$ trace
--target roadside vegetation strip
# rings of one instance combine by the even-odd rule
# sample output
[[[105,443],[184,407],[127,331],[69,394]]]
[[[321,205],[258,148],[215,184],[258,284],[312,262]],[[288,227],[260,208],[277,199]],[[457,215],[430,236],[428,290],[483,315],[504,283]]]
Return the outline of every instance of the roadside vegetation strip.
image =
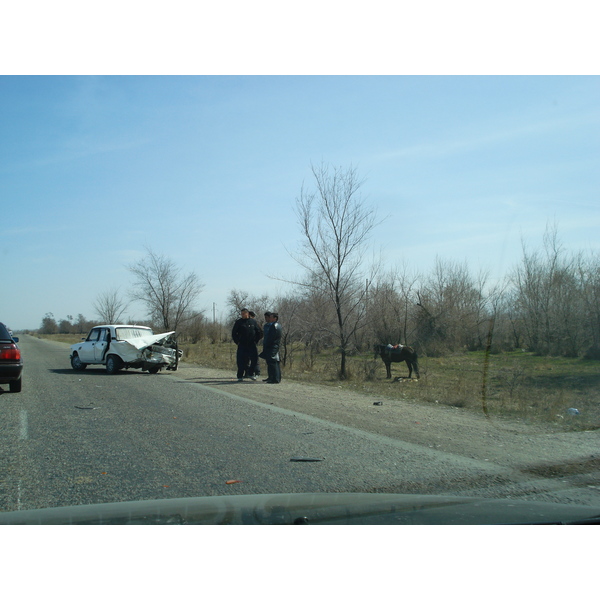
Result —
[[[600,366],[598,362],[579,358],[545,357],[522,351],[488,354],[488,381],[485,390],[489,415],[500,415],[554,423],[561,429],[571,430],[600,429]],[[349,389],[395,400],[440,404],[482,413],[482,370],[487,356],[483,351],[456,353],[440,357],[420,357],[421,379],[395,379],[400,376],[407,377],[408,371],[404,363],[392,366],[392,380],[385,379],[385,364],[371,352],[354,355],[348,358],[348,379],[341,381],[337,378],[337,354],[330,350],[318,354],[311,366],[302,363],[300,351],[293,363],[283,367],[284,379]],[[200,342],[193,345],[182,345],[185,362],[213,368],[235,370],[235,345],[227,342],[218,344]],[[569,408],[577,408],[579,415],[570,415]]]

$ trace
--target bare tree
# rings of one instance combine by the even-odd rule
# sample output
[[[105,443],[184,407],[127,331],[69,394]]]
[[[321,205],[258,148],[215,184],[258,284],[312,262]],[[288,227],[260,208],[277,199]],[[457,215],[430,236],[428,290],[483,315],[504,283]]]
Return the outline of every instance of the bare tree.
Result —
[[[119,322],[127,308],[129,304],[120,297],[118,288],[114,288],[98,295],[93,305],[95,311],[103,322],[109,324],[115,324]]]
[[[416,287],[419,275],[410,271],[406,263],[401,263],[369,286],[368,303],[368,312],[372,341],[379,343],[401,343],[409,345],[415,345],[416,318],[417,308],[416,304],[417,300]]]
[[[227,318],[227,323],[232,323],[239,318],[240,310],[245,307],[255,312],[259,323],[262,318],[264,312],[268,309],[274,309],[273,302],[266,293],[261,296],[250,295],[247,291],[242,290],[232,289],[227,298],[226,305],[229,310]]]
[[[525,347],[539,354],[560,355],[575,357],[585,353],[589,349],[597,346],[597,341],[600,337],[598,325],[598,297],[598,259],[593,257],[586,258],[581,252],[571,253],[566,251],[559,240],[556,225],[547,225],[543,240],[543,251],[529,251],[523,242],[523,256],[521,264],[516,267],[510,275],[512,305],[510,315],[514,330],[519,333]]]
[[[73,325],[74,333],[82,334],[92,328],[96,323],[92,321],[88,321],[81,312],[78,316],[77,321]]]
[[[196,317],[200,312],[194,310],[194,303],[204,287],[200,282],[197,274],[193,272],[183,276],[180,268],[171,259],[156,253],[151,248],[146,248],[147,256],[137,263],[129,266],[129,270],[135,277],[134,288],[131,294],[132,299],[140,301],[146,305],[149,317],[166,331],[176,330],[179,324]]]
[[[58,332],[58,326],[54,317],[53,313],[47,312],[42,320],[42,325],[39,331],[42,334],[54,334]]]
[[[557,235],[556,226],[547,225],[543,238],[543,252],[527,250],[524,240],[522,243],[523,255],[521,264],[514,269],[511,275],[511,282],[515,289],[515,307],[529,349],[540,354],[552,354],[560,337],[558,331],[563,327],[557,323],[554,317],[558,291],[561,286],[571,287],[567,274],[570,269],[566,264],[563,249]],[[566,294],[564,289],[560,295]]]
[[[186,315],[181,321],[185,323],[178,330],[178,341],[187,341],[193,344],[195,344],[207,335],[207,324],[202,313],[193,312],[193,314],[189,316]]]
[[[429,353],[441,353],[465,348],[473,350],[483,348],[487,342],[487,334],[489,327],[488,301],[485,293],[487,274],[481,270],[475,278],[470,273],[466,262],[462,264],[436,257],[434,272],[427,277],[417,294],[418,300],[417,304],[421,310],[418,324],[419,332],[418,336],[421,343],[427,343]]]
[[[227,322],[232,323],[239,318],[240,310],[245,307],[249,308],[250,301],[249,303],[250,294],[243,290],[232,289],[229,294],[226,301],[226,305],[228,309]]]
[[[292,256],[305,270],[309,276],[303,281],[291,282],[324,292],[335,312],[337,337],[341,356],[339,375],[343,380],[347,377],[346,360],[350,340],[363,321],[365,306],[364,300],[367,290],[364,282],[369,279],[364,271],[364,259],[368,239],[375,225],[375,209],[365,206],[359,192],[362,182],[358,179],[356,169],[351,166],[347,169],[329,167],[322,165],[317,168],[313,166],[312,171],[316,185],[316,191],[308,192],[303,187],[296,203],[296,212],[303,237],[300,253]]]
[[[305,323],[302,319],[300,313],[302,306],[302,299],[295,295],[291,296],[281,296],[277,298],[274,303],[283,321],[281,345],[281,361],[283,365],[291,368],[294,357],[295,346],[293,342],[297,342],[302,340],[305,327]]]
[[[584,309],[584,316],[582,324],[584,329],[588,334],[587,343],[589,347],[585,349],[585,357],[599,359],[600,357],[600,257],[597,253],[592,255],[587,259],[580,258],[577,264],[577,273]]]

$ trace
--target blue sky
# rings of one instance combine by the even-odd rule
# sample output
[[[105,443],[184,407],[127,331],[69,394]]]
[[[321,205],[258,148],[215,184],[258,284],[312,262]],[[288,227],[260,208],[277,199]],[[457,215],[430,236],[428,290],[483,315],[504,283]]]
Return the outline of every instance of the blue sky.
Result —
[[[38,328],[45,313],[96,318],[92,306],[99,293],[118,286],[125,295],[132,281],[126,266],[143,257],[145,244],[173,259],[185,271],[195,270],[205,285],[198,305],[211,315],[214,302],[219,315],[232,288],[255,294],[286,292],[285,286],[269,277],[300,272],[284,248],[294,250],[301,239],[293,208],[302,185],[311,186],[311,164],[354,165],[363,179],[362,195],[386,220],[376,229],[375,245],[385,247],[387,268],[403,262],[427,274],[437,257],[468,263],[474,272],[483,267],[497,278],[520,260],[522,239],[539,248],[547,222],[555,223],[567,250],[598,251],[600,218],[600,81],[599,77],[391,76],[0,76],[0,197],[2,204],[2,292],[0,319],[14,329]],[[142,318],[143,308],[131,307],[130,314]]]

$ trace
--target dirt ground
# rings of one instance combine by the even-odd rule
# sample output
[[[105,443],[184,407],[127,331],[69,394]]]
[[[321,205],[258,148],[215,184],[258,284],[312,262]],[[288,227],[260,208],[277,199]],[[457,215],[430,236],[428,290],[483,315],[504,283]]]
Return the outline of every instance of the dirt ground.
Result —
[[[490,462],[509,469],[510,477],[502,482],[482,482],[479,488],[460,491],[480,495],[529,497],[540,500],[600,505],[600,431],[562,432],[550,424],[540,424],[475,414],[459,408],[436,404],[420,404],[365,394],[337,387],[284,380],[278,385],[265,384],[261,380],[238,382],[233,372],[182,363],[174,375],[187,381],[217,388],[222,391],[265,404],[275,406],[390,438],[467,458]],[[405,380],[397,385],[419,385],[417,380]]]

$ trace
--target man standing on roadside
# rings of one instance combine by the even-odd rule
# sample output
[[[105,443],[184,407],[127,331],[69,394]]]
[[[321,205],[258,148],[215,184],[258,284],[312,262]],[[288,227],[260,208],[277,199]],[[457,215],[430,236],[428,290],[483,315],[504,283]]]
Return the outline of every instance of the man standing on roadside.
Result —
[[[260,356],[266,360],[268,377],[265,382],[271,384],[278,384],[281,380],[281,376],[279,350],[280,341],[282,336],[282,330],[281,326],[278,322],[278,313],[274,312],[269,312],[264,314],[266,323],[264,327],[263,350]]]
[[[236,360],[237,364],[237,378],[241,383],[247,371],[250,375],[251,379],[256,380],[255,372],[258,359],[257,343],[261,338],[263,334],[260,328],[255,320],[250,318],[248,309],[244,307],[241,311],[241,318],[236,321],[232,330],[232,337],[237,346]]]

